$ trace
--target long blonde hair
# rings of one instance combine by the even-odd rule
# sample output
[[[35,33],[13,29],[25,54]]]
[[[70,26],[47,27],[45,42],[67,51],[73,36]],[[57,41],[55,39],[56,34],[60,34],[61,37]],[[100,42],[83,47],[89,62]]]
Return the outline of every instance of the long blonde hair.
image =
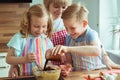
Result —
[[[84,20],[88,20],[88,16],[89,12],[86,7],[79,2],[79,3],[72,4],[71,6],[70,6],[63,12],[62,17],[64,19],[68,19],[75,18],[77,21],[82,22]]]
[[[46,17],[47,15],[48,19],[48,23],[47,32],[46,33],[48,37],[51,37],[52,36],[52,32],[53,24],[52,26],[53,21],[52,23],[52,18],[50,14],[49,12],[48,14],[48,12],[44,6],[45,5],[39,4],[37,4],[32,6],[28,9],[29,10],[24,12],[22,20],[20,25],[21,29],[20,31],[23,36],[24,37],[28,37],[30,33],[31,23],[31,17],[32,15],[42,18],[42,17]]]
[[[55,4],[62,5],[70,6],[72,4],[72,0],[44,0],[44,4],[48,11],[49,11],[49,8],[51,3]]]

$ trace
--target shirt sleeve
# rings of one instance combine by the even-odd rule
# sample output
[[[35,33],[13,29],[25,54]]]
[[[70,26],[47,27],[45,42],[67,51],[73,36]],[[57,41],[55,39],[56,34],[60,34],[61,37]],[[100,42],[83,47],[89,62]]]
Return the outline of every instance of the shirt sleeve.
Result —
[[[92,30],[90,30],[87,34],[86,38],[87,36],[87,43],[96,42],[99,44],[100,44],[100,40],[98,36],[98,33],[96,31]]]
[[[22,49],[21,51],[22,47],[23,44],[22,43],[22,38],[20,34],[18,33],[16,33],[10,40],[7,44],[8,47],[10,48],[14,48],[15,50],[15,56],[20,56]]]
[[[69,34],[67,34],[66,39],[65,43],[66,41],[66,46],[69,46],[70,40],[71,38]]]

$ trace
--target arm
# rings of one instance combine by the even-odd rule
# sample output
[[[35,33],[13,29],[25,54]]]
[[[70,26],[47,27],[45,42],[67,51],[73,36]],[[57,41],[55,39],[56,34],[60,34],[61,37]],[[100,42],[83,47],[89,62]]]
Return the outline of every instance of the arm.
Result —
[[[100,45],[95,42],[91,42],[90,45],[86,46],[63,46],[59,45],[55,47],[52,49],[50,50],[52,50],[51,53],[52,54],[54,55],[64,53],[74,53],[78,54],[82,56],[98,56],[101,52],[101,48],[98,46]]]
[[[14,55],[15,49],[14,48],[10,48],[8,51],[7,57],[6,58],[6,62],[9,64],[15,65],[27,63],[36,61],[36,55],[35,57],[34,53],[30,53],[29,55],[22,57],[17,57]]]
[[[10,67],[8,77],[13,77],[11,78],[16,77],[18,77],[19,73],[18,72],[18,67],[19,69],[18,65],[10,65]]]
[[[109,57],[107,53],[103,47],[102,50],[103,60],[106,65],[110,70],[113,69],[120,69],[120,65],[113,62]]]
[[[14,48],[10,48],[8,51],[7,57],[6,58],[6,62],[9,64],[15,65],[25,63],[26,62],[25,57],[15,57],[14,53],[15,49]]]
[[[81,54],[79,55],[86,56],[98,56],[100,52],[99,48],[95,46],[78,46],[74,47],[67,47],[67,52]]]

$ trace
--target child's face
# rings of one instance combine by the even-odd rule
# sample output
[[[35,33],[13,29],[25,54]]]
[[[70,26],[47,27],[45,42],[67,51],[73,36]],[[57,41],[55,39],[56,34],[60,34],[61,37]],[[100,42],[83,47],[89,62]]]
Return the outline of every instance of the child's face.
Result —
[[[67,31],[71,36],[74,40],[75,39],[81,36],[85,33],[86,29],[87,28],[83,27],[83,22],[79,23],[81,22],[75,21],[77,20],[73,18],[71,19],[64,19],[63,21]]]
[[[54,19],[56,19],[62,16],[63,11],[68,7],[65,5],[59,4],[55,4],[51,3],[49,7],[49,10],[53,16]]]
[[[35,16],[31,16],[31,27],[30,31],[31,35],[32,35],[36,37],[40,36],[42,33],[46,33],[47,29],[48,19],[49,18],[45,17],[40,18]]]

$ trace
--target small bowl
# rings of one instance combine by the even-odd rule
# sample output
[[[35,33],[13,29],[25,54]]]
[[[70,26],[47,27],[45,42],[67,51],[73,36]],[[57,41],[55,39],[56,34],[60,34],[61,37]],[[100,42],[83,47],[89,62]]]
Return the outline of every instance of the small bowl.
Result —
[[[41,70],[38,70],[37,67],[34,67],[33,69],[33,73],[36,79],[37,80],[58,80],[59,79],[61,70],[60,69],[50,70],[45,71]]]

